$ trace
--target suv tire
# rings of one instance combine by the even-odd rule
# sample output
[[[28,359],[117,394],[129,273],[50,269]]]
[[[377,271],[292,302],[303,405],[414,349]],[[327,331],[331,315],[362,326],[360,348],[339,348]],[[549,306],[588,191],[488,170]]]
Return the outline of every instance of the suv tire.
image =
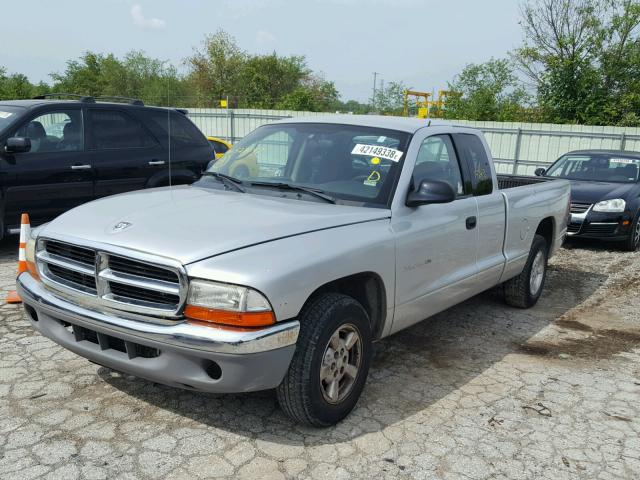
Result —
[[[364,387],[369,369],[372,351],[371,328],[368,314],[359,302],[348,296],[336,293],[327,293],[317,297],[304,307],[299,318],[301,326],[297,347],[287,373],[282,382],[277,388],[277,397],[282,410],[293,420],[310,426],[321,427],[333,425],[346,417],[355,406]]]

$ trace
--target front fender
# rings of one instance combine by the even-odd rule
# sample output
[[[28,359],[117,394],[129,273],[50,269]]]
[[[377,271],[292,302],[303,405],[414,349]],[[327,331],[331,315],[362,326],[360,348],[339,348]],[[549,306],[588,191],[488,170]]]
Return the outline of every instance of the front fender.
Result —
[[[278,321],[295,318],[311,294],[320,287],[337,279],[363,272],[373,272],[382,279],[386,291],[387,325],[391,323],[395,294],[395,242],[388,218],[297,235],[241,249],[187,265],[188,276],[248,286],[259,290],[270,300]],[[247,228],[251,228],[249,219]]]

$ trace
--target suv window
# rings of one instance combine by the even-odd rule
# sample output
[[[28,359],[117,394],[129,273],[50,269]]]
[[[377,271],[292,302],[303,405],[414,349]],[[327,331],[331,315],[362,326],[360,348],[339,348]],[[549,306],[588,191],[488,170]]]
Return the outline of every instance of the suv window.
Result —
[[[165,111],[159,110],[147,113],[147,118],[150,118],[158,128],[162,135],[166,137],[169,131],[171,132],[171,141],[172,147],[195,146],[200,146],[208,144],[208,141],[197,127],[182,114],[177,112]]]
[[[103,109],[89,109],[89,116],[91,128],[92,140],[91,148],[96,150],[151,147],[157,145],[156,141],[153,137],[143,126],[140,122],[123,111]]]
[[[442,181],[450,184],[454,190],[459,195],[464,194],[464,190],[460,168],[450,137],[447,135],[435,135],[427,138],[423,141],[418,152],[413,174],[414,185],[416,189],[420,182],[427,180]]]
[[[485,147],[478,136],[471,134],[456,134],[454,138],[457,149],[461,159],[467,162],[473,182],[473,194],[477,196],[489,194],[493,192],[493,184],[491,170]]]
[[[83,127],[81,110],[59,110],[46,113],[38,116],[20,127],[15,134],[15,136],[29,138],[31,142],[31,148],[29,153],[40,153],[62,151],[79,151],[83,150]]]

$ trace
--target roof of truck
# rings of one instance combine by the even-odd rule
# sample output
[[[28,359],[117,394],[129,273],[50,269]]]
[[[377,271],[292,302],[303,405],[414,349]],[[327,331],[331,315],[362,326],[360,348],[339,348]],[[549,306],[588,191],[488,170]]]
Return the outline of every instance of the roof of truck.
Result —
[[[429,126],[444,126],[459,127],[451,122],[435,119],[427,119],[403,117],[375,115],[353,115],[336,114],[332,115],[325,115],[289,118],[281,120],[275,123],[326,123],[348,125],[354,125],[402,131],[413,133],[422,128]],[[462,128],[470,128],[466,126]]]

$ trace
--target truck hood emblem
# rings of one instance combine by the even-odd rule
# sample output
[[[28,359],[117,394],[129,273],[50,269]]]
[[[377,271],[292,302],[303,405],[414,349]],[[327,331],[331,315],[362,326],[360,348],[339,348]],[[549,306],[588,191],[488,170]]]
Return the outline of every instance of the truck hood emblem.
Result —
[[[116,233],[122,231],[128,228],[132,225],[132,223],[126,222],[122,221],[124,222],[119,222],[114,225],[111,232]]]

